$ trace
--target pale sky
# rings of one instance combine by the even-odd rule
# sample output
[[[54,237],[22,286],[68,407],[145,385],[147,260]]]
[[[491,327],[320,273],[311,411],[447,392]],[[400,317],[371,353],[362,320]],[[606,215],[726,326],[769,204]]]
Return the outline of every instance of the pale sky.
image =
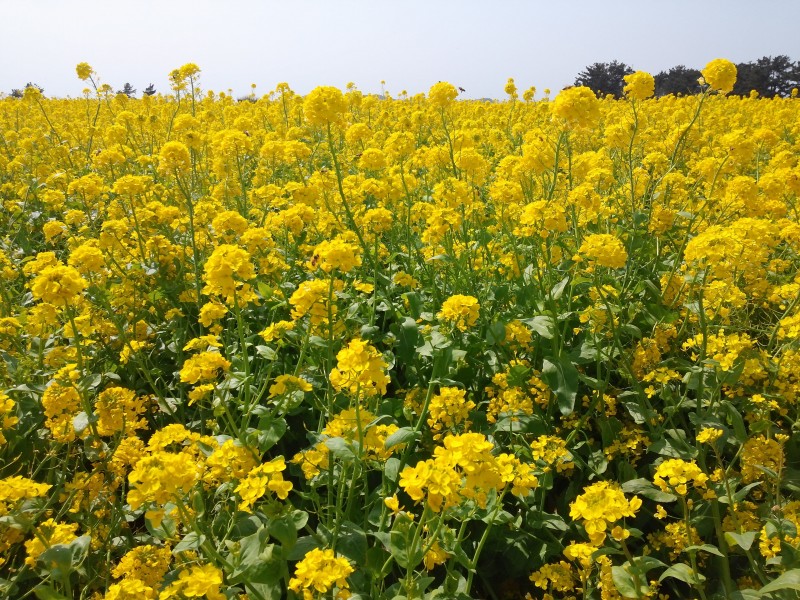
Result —
[[[575,76],[590,63],[618,60],[652,73],[680,64],[699,69],[716,57],[741,62],[781,53],[800,61],[800,0],[677,0],[657,2],[644,0],[493,1],[419,0],[231,0],[224,2],[205,0],[0,0],[0,92],[7,93],[31,80],[44,88],[47,96],[79,96],[85,85],[75,75],[75,64],[86,61],[116,90],[129,81],[139,92],[152,81],[160,92],[169,92],[167,73],[190,61],[201,66],[201,88],[247,95],[253,82],[260,97],[285,81],[301,95],[322,84],[343,87],[352,80],[364,93],[380,92],[383,79],[390,94],[426,92],[436,81],[448,81],[467,90],[465,98],[502,97],[506,78],[514,77],[520,92],[531,85],[556,91],[573,83]]]

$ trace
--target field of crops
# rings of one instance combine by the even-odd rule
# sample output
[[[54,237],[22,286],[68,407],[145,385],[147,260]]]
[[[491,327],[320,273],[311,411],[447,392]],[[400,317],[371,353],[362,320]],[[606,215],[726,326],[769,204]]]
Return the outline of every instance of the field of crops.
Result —
[[[456,86],[438,82],[427,95],[390,97],[320,86],[302,98],[284,83],[262,98],[200,92],[200,70],[191,63],[171,73],[172,93],[135,99],[113,94],[84,62],[76,70],[89,87],[82,99],[47,99],[34,87],[0,104],[0,597],[62,599],[495,598],[740,598],[800,598],[800,450],[796,435],[800,383],[800,99],[728,97],[737,69],[724,59],[709,62],[695,96],[653,98],[653,78],[644,72],[628,76],[624,99],[599,99],[586,87],[567,88],[551,98],[507,83],[503,102],[459,100]]]

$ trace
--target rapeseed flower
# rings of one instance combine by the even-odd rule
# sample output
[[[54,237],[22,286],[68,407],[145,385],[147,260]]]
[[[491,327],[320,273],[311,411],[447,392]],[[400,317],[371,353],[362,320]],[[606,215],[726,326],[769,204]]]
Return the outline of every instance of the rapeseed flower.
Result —
[[[312,600],[323,597],[334,588],[338,588],[337,598],[347,598],[349,585],[346,580],[354,571],[348,560],[342,557],[337,557],[333,550],[315,548],[307,553],[302,560],[296,564],[294,575],[289,582],[288,588],[297,594],[302,594],[304,600]]]

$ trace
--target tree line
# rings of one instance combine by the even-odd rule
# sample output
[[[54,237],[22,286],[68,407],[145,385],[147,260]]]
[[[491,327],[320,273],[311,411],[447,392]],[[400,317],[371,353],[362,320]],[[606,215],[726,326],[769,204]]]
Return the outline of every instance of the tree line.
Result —
[[[787,55],[765,56],[755,61],[737,63],[737,79],[732,94],[742,96],[750,95],[754,90],[760,97],[789,96],[793,88],[800,87],[800,61],[793,62]],[[609,62],[597,62],[588,66],[578,74],[574,82],[575,86],[588,86],[600,96],[612,95],[617,98],[622,97],[625,76],[633,73],[634,69],[625,63],[613,60]],[[699,92],[700,69],[678,65],[654,75],[656,96],[673,95],[689,95]],[[134,98],[137,91],[129,82],[116,92]],[[142,91],[143,96],[157,93],[152,83]],[[24,89],[13,89],[9,95],[19,98],[23,96]],[[42,93],[44,91],[39,85],[29,82],[25,87],[35,87]]]
[[[800,87],[800,61],[794,62],[786,55],[766,56],[755,61],[737,63],[737,78],[732,95],[749,96],[752,90],[762,97],[789,96],[793,88]],[[614,60],[610,62],[598,62],[588,66],[575,78],[574,86],[587,86],[601,96],[610,95],[620,98],[624,85],[623,76],[633,73],[634,69],[625,63]],[[654,75],[656,96],[675,94],[687,95],[697,93],[699,89],[698,78],[702,77],[700,70],[682,65],[678,65]]]
[[[18,88],[11,89],[10,96],[15,98],[19,98],[23,97],[25,88],[34,87],[42,94],[45,90],[39,85],[29,81],[22,89]],[[126,82],[123,87],[116,91],[117,94],[122,94],[132,98],[136,96],[137,91],[130,83]],[[151,84],[142,90],[142,95],[147,96],[155,95],[156,91],[154,84]]]

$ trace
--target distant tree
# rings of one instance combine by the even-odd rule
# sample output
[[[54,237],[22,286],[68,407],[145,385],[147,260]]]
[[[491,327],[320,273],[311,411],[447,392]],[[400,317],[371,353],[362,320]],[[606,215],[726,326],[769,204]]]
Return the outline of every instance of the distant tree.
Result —
[[[751,90],[756,90],[762,97],[789,96],[792,88],[797,86],[800,73],[800,69],[787,55],[779,55],[774,57],[766,56],[752,62],[737,64],[737,80],[733,90],[734,94],[745,96],[750,94]]]
[[[581,86],[587,86],[600,96],[604,96],[610,94],[618,98],[622,96],[624,84],[624,76],[635,72],[632,68],[624,63],[615,60],[607,63],[595,63],[585,68],[584,71],[580,72],[575,80],[574,85]]]
[[[143,91],[143,95],[147,96],[151,96],[155,94],[156,92],[154,85],[154,84],[150,83]]]
[[[117,94],[123,94],[130,98],[135,96],[137,90],[133,88],[131,84],[126,82],[121,90],[117,90]]]
[[[700,71],[696,69],[688,68],[683,65],[679,65],[669,69],[668,71],[662,71],[655,75],[655,96],[661,96],[672,94],[678,94],[687,95],[696,93],[700,90],[698,80],[701,75]]]
[[[18,89],[16,88],[12,89],[10,96],[15,98],[19,98],[23,97],[25,89],[29,88],[33,88],[37,89],[42,95],[44,91],[42,87],[37,84],[32,82],[28,82],[23,89]]]
[[[756,91],[760,96],[765,96],[769,85],[769,73],[755,62],[737,63],[737,76],[733,91],[733,95],[748,96],[752,91]]]

